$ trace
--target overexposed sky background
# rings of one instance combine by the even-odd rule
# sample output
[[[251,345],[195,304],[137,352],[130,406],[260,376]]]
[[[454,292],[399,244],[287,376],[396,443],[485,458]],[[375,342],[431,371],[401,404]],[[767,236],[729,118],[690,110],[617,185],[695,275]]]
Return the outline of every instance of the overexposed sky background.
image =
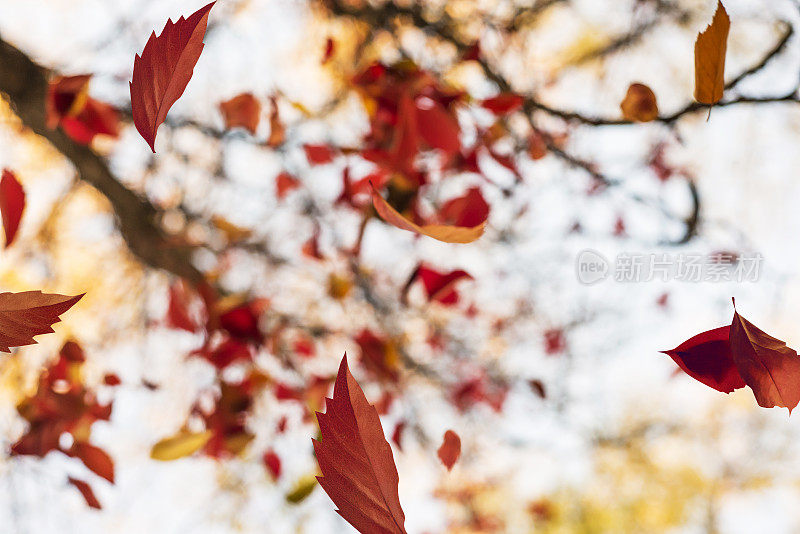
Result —
[[[508,315],[522,299],[535,303],[536,315],[499,339],[491,338],[489,323],[450,319],[486,362],[499,366],[506,374],[558,384],[544,403],[521,386],[511,390],[503,414],[480,409],[463,416],[422,382],[383,421],[387,433],[410,412],[432,436],[452,427],[461,435],[465,455],[450,475],[437,462],[434,445],[408,440],[395,454],[409,533],[446,532],[447,505],[433,493],[481,481],[498,487],[499,500],[508,499],[509,532],[525,531],[514,518],[522,503],[562,491],[586,492],[611,501],[639,490],[611,485],[598,473],[595,439],[645,420],[679,428],[677,435],[650,442],[650,460],[660,466],[688,466],[719,483],[718,529],[723,534],[800,532],[799,421],[782,409],[760,410],[748,389],[725,396],[683,376],[673,377],[674,363],[657,351],[673,347],[694,334],[730,322],[733,295],[743,315],[769,333],[800,347],[799,206],[800,112],[796,104],[714,109],[709,122],[702,112],[680,121],[676,141],[660,124],[579,129],[571,133],[568,150],[594,162],[623,184],[598,197],[586,195],[587,177],[552,157],[521,165],[524,180],[510,200],[492,189],[484,193],[492,208],[487,236],[470,246],[447,245],[372,223],[363,244],[363,263],[397,286],[421,258],[444,269],[466,268],[476,279],[462,291],[482,310]],[[310,440],[315,427],[299,424],[286,436],[273,435],[277,406],[267,398],[257,402],[254,451],[270,445],[282,456],[285,474],[273,485],[255,454],[221,464],[198,456],[164,464],[149,460],[150,445],[181,427],[198,391],[212,379],[208,368],[183,358],[198,342],[189,334],[160,329],[103,342],[110,317],[92,322],[79,315],[67,327],[79,336],[83,323],[92,325],[89,370],[117,370],[125,383],[115,391],[112,422],[95,424],[94,439],[116,459],[117,484],[91,481],[105,509],[92,511],[65,481],[65,473],[83,474],[80,462],[59,456],[0,460],[0,533],[123,533],[341,533],[353,531],[333,512],[333,504],[319,488],[299,505],[286,504],[284,496],[298,480],[315,469]],[[667,25],[654,31],[641,44],[598,65],[565,68],[567,52],[579,39],[619,31],[630,24],[631,0],[573,0],[569,10],[555,10],[516,56],[501,61],[511,78],[554,106],[614,118],[629,83],[640,81],[652,87],[665,114],[691,100],[694,30]],[[276,90],[314,110],[326,102],[334,88],[318,63],[328,29],[315,22],[306,2],[277,0],[219,1],[210,15],[213,28],[187,91],[169,114],[223,127],[216,103],[248,90],[264,100]],[[0,0],[0,36],[63,74],[94,73],[92,95],[124,108],[129,105],[128,85],[134,57],[154,29],[159,33],[167,18],[191,13],[204,3],[196,0]],[[198,154],[189,166],[159,150],[159,173],[144,179],[150,150],[131,126],[109,152],[110,165],[122,181],[160,202],[182,193],[187,204],[210,209],[237,224],[251,226],[287,255],[306,239],[311,223],[296,218],[301,202],[275,200],[273,180],[285,161],[240,139],[227,140],[220,159],[228,180],[213,181],[213,158],[193,134],[160,131],[157,147],[182,146]],[[575,277],[575,257],[588,247],[611,259],[621,253],[705,254],[726,249],[764,255],[758,283],[604,282],[585,287]],[[795,0],[752,2],[726,1],[732,21],[728,73],[739,73],[776,41],[775,19],[800,22]],[[69,167],[22,146],[12,127],[0,124],[0,166],[16,167],[28,191],[28,218],[40,222],[71,180]],[[695,178],[702,202],[701,234],[684,246],[659,246],[661,237],[680,235],[681,228],[630,197],[635,194],[656,200],[677,213],[685,212],[689,195],[682,180],[659,183],[643,163],[654,143],[669,138],[669,160]],[[302,310],[324,295],[323,275],[311,269],[269,275],[244,262],[225,282],[232,288],[255,287],[283,309]],[[89,202],[83,214],[76,207],[74,235],[81,243],[71,261],[97,267],[95,255],[116,254],[109,217]],[[333,118],[301,125],[298,138],[310,142],[355,143],[366,127],[365,113],[355,104]],[[780,94],[794,86],[800,73],[797,36],[785,51],[760,74],[740,87],[750,95]],[[329,203],[339,195],[341,167],[308,168],[300,154],[288,159],[318,202]],[[142,303],[119,287],[121,303],[127,298],[157,316],[165,308],[164,278],[152,274]],[[3,276],[23,266],[14,281],[43,278],[25,251],[0,253]],[[545,329],[571,324],[568,357],[546,356],[541,338]],[[22,429],[10,395],[0,398],[4,443],[11,443]],[[313,311],[337,326],[368,322],[370,318],[322,303]],[[336,213],[324,218],[336,236],[353,239],[359,219]],[[352,344],[331,342],[317,368],[334,371],[343,351],[358,351]],[[669,532],[706,533],[701,505],[684,526]],[[467,87],[477,98],[490,95],[490,85],[467,78]],[[409,38],[409,54],[423,65],[432,59]],[[143,376],[163,385],[156,393],[134,385]],[[628,238],[613,236],[614,220],[624,216]],[[712,1],[679,0],[684,5],[713,12]],[[500,230],[514,230],[513,247],[496,241]],[[35,223],[26,220],[18,240],[35,233]],[[43,360],[53,345],[25,351]],[[410,317],[406,329],[412,336],[423,328]],[[531,209],[517,220],[511,215],[526,202]],[[80,274],[84,280],[113,274],[99,271]],[[499,168],[491,177],[501,183],[511,179]],[[585,232],[565,233],[577,219]],[[656,303],[668,291],[667,307]]]

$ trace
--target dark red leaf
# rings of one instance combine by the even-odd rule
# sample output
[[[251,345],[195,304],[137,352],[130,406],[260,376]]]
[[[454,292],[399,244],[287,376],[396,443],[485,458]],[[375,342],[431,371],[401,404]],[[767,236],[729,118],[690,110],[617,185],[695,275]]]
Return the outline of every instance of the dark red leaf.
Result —
[[[169,299],[166,317],[166,322],[168,326],[185,330],[189,332],[196,332],[200,325],[192,316],[190,309],[194,296],[184,280],[178,280],[169,287]]]
[[[558,328],[547,329],[544,333],[545,352],[550,355],[558,354],[564,351],[566,347],[566,342],[563,331]]]
[[[5,246],[6,248],[12,244],[17,233],[25,206],[25,192],[13,172],[4,168],[0,182],[0,212],[2,215],[3,226],[5,234]]]
[[[34,336],[53,332],[51,325],[60,321],[59,316],[68,310],[84,296],[67,296],[56,294],[45,294],[39,291],[28,291],[19,293],[0,293],[0,351],[10,352],[10,347],[14,347],[35,344]]]
[[[461,441],[459,436],[453,430],[447,430],[444,435],[443,442],[437,452],[438,456],[442,463],[449,471],[459,458],[461,451]]]
[[[337,377],[333,397],[327,400],[327,413],[317,413],[321,436],[321,441],[314,440],[314,448],[322,476],[318,478],[320,484],[338,508],[338,513],[362,534],[406,534],[404,526],[405,518],[398,496],[398,475],[389,443],[386,441],[377,411],[368,402],[362,390],[349,371],[345,354],[342,360]]]
[[[723,326],[694,336],[674,349],[663,352],[671,357],[688,375],[706,385],[724,393],[728,393],[745,386],[745,382],[737,369],[733,359],[729,338],[730,326]]]
[[[169,18],[160,36],[152,33],[141,55],[136,55],[130,87],[132,113],[135,126],[153,152],[158,128],[164,121],[171,106],[181,97],[193,74],[194,68],[204,47],[203,40],[207,26],[209,13],[215,2],[211,2],[186,19],[182,15],[175,24]]]
[[[103,379],[103,383],[106,385],[111,386],[117,386],[121,384],[121,381],[119,377],[115,374],[111,373],[112,374],[106,374]]]
[[[494,97],[482,101],[481,105],[496,115],[500,116],[509,114],[519,110],[522,106],[524,101],[522,96],[511,93],[502,93]]]
[[[776,406],[787,407],[790,413],[800,400],[800,360],[796,351],[790,348],[782,341],[770,336],[742,317],[735,311],[730,330],[729,340],[734,363],[744,381],[753,391],[759,405],[767,408]]]

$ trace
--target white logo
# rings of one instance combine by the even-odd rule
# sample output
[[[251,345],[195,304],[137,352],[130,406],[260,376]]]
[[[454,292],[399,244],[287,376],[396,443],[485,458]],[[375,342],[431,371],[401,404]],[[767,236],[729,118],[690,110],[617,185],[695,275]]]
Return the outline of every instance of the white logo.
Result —
[[[599,253],[590,249],[586,249],[579,253],[576,260],[576,274],[580,283],[587,285],[593,284],[603,280],[609,276],[610,272],[610,265],[606,258]]]

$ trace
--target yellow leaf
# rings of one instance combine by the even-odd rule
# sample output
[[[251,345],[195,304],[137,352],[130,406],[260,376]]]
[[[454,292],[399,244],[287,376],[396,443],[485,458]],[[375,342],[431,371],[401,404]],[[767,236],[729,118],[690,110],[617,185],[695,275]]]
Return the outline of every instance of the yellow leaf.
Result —
[[[286,500],[292,504],[296,504],[302,501],[312,493],[317,484],[317,480],[315,474],[309,474],[298,480],[294,487],[286,496]]]
[[[207,431],[199,433],[194,433],[182,431],[171,437],[163,439],[157,443],[152,447],[150,455],[152,459],[163,461],[169,461],[178,459],[192,454],[204,447],[211,437],[211,431]]]
[[[709,105],[713,105],[721,100],[724,92],[724,69],[728,35],[730,27],[730,20],[722,3],[718,1],[718,6],[712,21],[705,31],[698,35],[695,45],[695,98],[698,102]]]

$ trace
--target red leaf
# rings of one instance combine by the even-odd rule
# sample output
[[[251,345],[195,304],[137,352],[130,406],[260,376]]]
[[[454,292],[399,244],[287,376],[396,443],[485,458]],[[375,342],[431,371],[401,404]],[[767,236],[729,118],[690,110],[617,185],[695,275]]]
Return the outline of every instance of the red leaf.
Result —
[[[429,146],[442,150],[445,154],[448,160],[460,151],[460,129],[456,117],[441,104],[430,99],[416,100],[416,122],[417,132],[420,136]]]
[[[300,181],[287,172],[281,172],[276,178],[276,195],[278,199],[282,199],[291,191],[300,187]]]
[[[477,227],[485,224],[489,214],[489,207],[483,197],[479,188],[473,187],[468,190],[463,196],[452,199],[443,204],[439,212],[439,217],[444,223],[462,227]]]
[[[96,135],[106,135],[116,138],[119,133],[119,118],[117,112],[112,106],[94,99],[88,96],[88,85],[92,75],[77,75],[79,76],[57,77],[49,83],[46,104],[47,126],[52,129],[60,125],[64,131],[68,135],[75,141],[82,144],[89,144]]]
[[[320,484],[338,508],[338,513],[362,534],[406,534],[404,526],[405,519],[398,495],[398,475],[389,443],[386,441],[377,411],[368,402],[362,390],[349,371],[345,354],[342,360],[336,380],[333,398],[327,400],[327,413],[317,413],[321,436],[321,441],[314,440],[314,448],[322,476],[317,478]]]
[[[0,182],[0,212],[2,215],[3,226],[6,238],[5,243],[6,248],[12,244],[17,233],[25,206],[25,192],[13,172],[4,168]]]
[[[97,499],[91,487],[85,482],[81,480],[70,477],[68,477],[68,482],[78,489],[84,498],[88,506],[95,509],[103,509],[100,503]]]
[[[406,426],[406,422],[401,420],[396,426],[394,431],[392,435],[392,442],[397,446],[399,450],[403,451],[402,444],[402,438],[403,432]]]
[[[95,446],[88,443],[76,441],[68,452],[69,455],[80,459],[86,466],[90,470],[99,476],[114,484],[114,465],[113,461],[105,451]]]
[[[209,13],[215,2],[211,2],[193,14],[187,19],[180,17],[176,23],[168,20],[160,36],[152,33],[141,55],[137,55],[134,62],[133,76],[130,85],[132,113],[136,128],[155,153],[154,145],[158,128],[165,119],[170,108],[182,95],[192,76],[194,68],[204,47],[203,40],[207,26]]]
[[[767,334],[742,317],[735,310],[729,337],[733,361],[743,379],[752,389],[759,405],[767,408],[776,406],[787,407],[790,413],[800,400],[800,360],[796,351],[790,348],[783,342]]]
[[[362,356],[362,363],[373,373],[380,379],[395,382],[399,379],[398,368],[398,357],[396,349],[393,343],[389,340],[377,336],[368,329],[363,329],[355,339],[361,350]]]
[[[225,121],[227,130],[239,127],[246,129],[255,136],[260,120],[261,104],[252,93],[244,93],[224,102],[220,103],[219,107]]]
[[[169,291],[169,300],[166,318],[166,322],[168,326],[185,330],[189,332],[196,332],[200,325],[192,316],[190,309],[192,303],[193,297],[185,281],[179,280],[170,286]]]
[[[51,325],[60,321],[59,316],[64,313],[82,298],[83,294],[76,296],[67,296],[56,294],[45,294],[39,291],[28,291],[19,293],[0,293],[0,352],[10,352],[10,347],[35,344],[34,336],[53,332]]]
[[[444,436],[443,442],[437,453],[439,458],[448,471],[452,469],[453,466],[459,458],[461,451],[461,441],[459,436],[453,430],[447,430]]]
[[[265,465],[274,479],[279,479],[282,471],[282,466],[281,461],[278,455],[272,450],[268,450],[263,457],[263,461]]]
[[[523,98],[519,95],[511,93],[502,93],[494,97],[482,101],[481,105],[496,115],[500,116],[509,114],[514,112],[521,108],[523,104]]]
[[[309,162],[314,165],[318,165],[331,163],[334,159],[335,154],[329,146],[325,145],[308,145],[304,145],[304,151]]]
[[[471,279],[473,277],[463,270],[456,270],[445,274],[436,271],[424,265],[420,265],[417,271],[417,276],[422,282],[426,292],[429,301],[434,302],[438,302],[444,305],[452,305],[458,303],[459,295],[455,288],[455,284],[464,278]]]
[[[728,393],[745,386],[745,382],[736,367],[731,350],[729,339],[730,326],[723,326],[694,336],[674,349],[663,352],[671,357],[688,375],[706,385],[721,392]]]
[[[566,342],[562,329],[554,328],[544,332],[545,348],[545,352],[550,355],[557,354],[564,351],[566,347]]]
[[[103,383],[106,385],[111,386],[117,386],[121,384],[121,381],[117,374],[110,373],[112,374],[106,374],[103,379]]]

